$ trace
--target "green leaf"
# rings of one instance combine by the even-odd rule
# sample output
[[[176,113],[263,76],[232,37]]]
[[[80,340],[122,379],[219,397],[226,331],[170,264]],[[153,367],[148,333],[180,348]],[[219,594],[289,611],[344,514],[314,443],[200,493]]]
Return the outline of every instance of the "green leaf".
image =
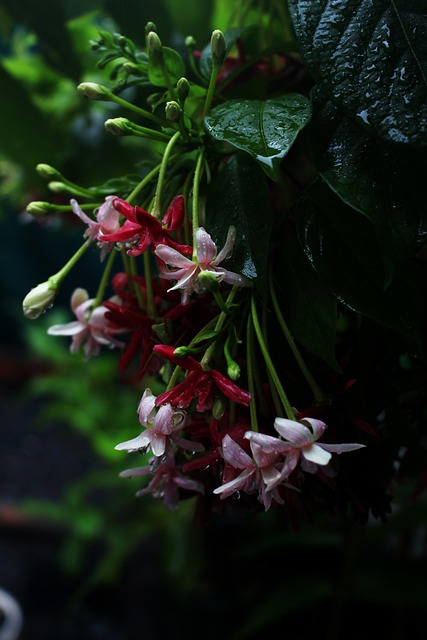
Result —
[[[388,281],[392,276],[394,271],[401,262],[427,242],[427,210],[425,204],[425,191],[424,178],[427,159],[425,150],[393,144],[369,135],[355,122],[347,117],[318,91],[313,91],[314,116],[312,132],[314,139],[314,149],[319,171],[331,188],[348,204],[365,215],[373,224],[384,259]]]
[[[418,272],[417,266],[410,262],[399,270],[398,277],[394,279],[388,289],[384,290],[385,275],[382,258],[372,225],[366,218],[347,206],[322,182],[319,182],[304,193],[297,205],[296,212],[298,232],[304,251],[325,285],[330,289],[338,300],[348,307],[369,317],[384,326],[399,332],[408,339],[414,349],[420,349],[420,326],[424,307],[423,302],[423,271]]]
[[[335,298],[323,283],[303,252],[297,236],[288,234],[282,238],[278,246],[274,270],[278,283],[276,293],[286,322],[293,336],[304,346],[322,359],[337,372],[341,371],[335,357],[337,314],[337,307]]]
[[[260,165],[270,178],[277,180],[279,176],[279,167],[282,160],[290,149],[300,131],[307,125],[311,117],[311,105],[303,95],[291,93],[264,101],[258,100],[231,100],[214,108],[209,116],[205,118],[205,126],[209,135],[216,140],[227,142],[251,155]]]
[[[330,0],[315,2],[309,0],[289,0],[290,11],[302,54],[316,81],[341,110],[363,126],[368,131],[389,141],[408,143],[425,146],[427,142],[427,15],[424,3],[414,0],[351,0],[344,2]]]
[[[226,269],[240,273],[253,280],[261,293],[265,295],[267,288],[267,269],[269,242],[271,227],[271,214],[265,177],[256,164],[244,155],[235,155],[228,160],[212,181],[207,197],[206,212],[206,227],[220,249],[224,244],[230,224],[236,227],[237,235],[232,256],[223,265]]]
[[[168,87],[169,83],[167,79],[168,74],[171,85],[176,85],[179,79],[185,75],[185,64],[180,54],[173,49],[162,46],[163,56],[163,64],[159,64],[157,58],[150,57],[148,67],[148,76],[150,81],[154,86],[163,87]]]

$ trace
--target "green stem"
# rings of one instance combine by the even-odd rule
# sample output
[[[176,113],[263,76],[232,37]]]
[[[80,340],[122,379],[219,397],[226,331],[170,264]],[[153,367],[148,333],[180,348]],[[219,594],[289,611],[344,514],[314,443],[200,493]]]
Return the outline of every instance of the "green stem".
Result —
[[[125,200],[129,203],[131,203],[144,188],[159,172],[161,167],[161,164],[158,165],[142,179]]]
[[[212,102],[214,95],[216,84],[217,79],[222,66],[221,64],[216,64],[214,61],[213,65],[208,90],[205,101],[204,110],[204,116],[208,115],[210,111]]]
[[[92,243],[92,240],[88,239],[78,250],[60,271],[52,276],[48,279],[49,289],[56,289],[86,251]]]
[[[126,108],[136,113],[141,116],[150,120],[160,126],[165,127],[170,127],[170,123],[164,118],[161,118],[152,113],[141,108],[133,104],[114,94],[111,94],[111,100],[117,104]]]
[[[251,400],[249,406],[252,430],[257,432],[259,430],[256,407],[255,395],[254,372],[254,363],[253,359],[254,349],[253,323],[251,314],[248,314],[246,337],[246,357],[247,369],[248,389],[251,395]]]
[[[254,295],[252,295],[251,310],[254,328],[256,336],[264,358],[265,362],[277,391],[288,419],[295,420],[295,414],[284,390],[273,364],[264,340],[259,322]]]
[[[111,271],[116,255],[115,248],[110,253],[109,257],[104,270],[92,308],[94,309],[101,304],[107,284]]]
[[[155,218],[159,219],[161,214],[161,198],[163,186],[165,178],[166,170],[167,166],[170,156],[173,147],[180,137],[181,134],[178,130],[170,139],[165,149],[160,168],[159,175],[155,197],[153,208],[151,213]]]
[[[61,176],[61,180],[56,181],[61,183],[70,188],[70,191],[74,192],[77,195],[87,198],[93,199],[99,197],[99,194],[98,194],[76,184],[72,182],[63,176]]]
[[[150,260],[150,253],[146,250],[143,255],[144,263],[144,269],[146,290],[147,314],[152,318],[156,318],[156,311],[153,288],[152,279]]]
[[[146,302],[144,299],[143,294],[139,285],[136,281],[132,279],[134,291],[141,309],[146,310],[147,306]],[[136,265],[136,261],[135,257],[130,257],[128,262],[128,266],[129,270],[128,272],[131,276],[138,275]]]
[[[205,353],[200,362],[203,369],[207,369],[215,347],[215,340],[208,348]],[[214,331],[221,331],[227,318],[228,318],[228,313],[222,311],[217,320]],[[228,296],[227,300],[225,304],[228,305],[232,303],[237,292],[239,288],[237,285],[234,285],[231,290]]]
[[[270,292],[274,310],[278,319],[281,328],[292,351],[296,359],[302,373],[314,396],[317,403],[320,404],[327,402],[327,397],[318,385],[306,364],[284,319],[279,306],[273,280],[272,269],[270,269],[269,276],[269,282]]]
[[[199,187],[203,168],[204,160],[204,149],[202,148],[198,156],[196,167],[194,175],[193,186],[192,211],[193,242],[193,260],[197,260],[197,256],[196,233],[199,226]]]

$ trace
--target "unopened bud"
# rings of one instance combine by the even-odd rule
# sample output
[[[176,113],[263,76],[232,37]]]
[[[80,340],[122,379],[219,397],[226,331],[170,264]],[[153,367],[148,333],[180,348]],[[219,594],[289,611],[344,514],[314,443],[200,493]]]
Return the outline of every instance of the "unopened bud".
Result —
[[[145,32],[147,36],[149,32],[156,32],[157,34],[157,27],[155,23],[150,21],[146,24],[145,28]]]
[[[149,57],[153,59],[153,61],[159,61],[163,60],[163,50],[161,41],[159,37],[156,32],[150,31],[147,35],[147,50]]]
[[[23,312],[25,316],[30,319],[36,319],[51,306],[56,295],[57,291],[49,282],[44,282],[31,290],[24,299],[23,304]]]
[[[132,131],[129,125],[131,123],[125,118],[120,117],[116,118],[107,120],[104,125],[107,132],[117,136],[121,136],[132,135]]]
[[[178,96],[182,104],[185,101],[188,96],[190,92],[190,85],[188,80],[184,77],[181,77],[177,84],[177,90]]]
[[[182,346],[178,347],[174,350],[173,355],[179,357],[184,357],[189,355],[193,352],[192,349],[186,346]]]
[[[63,177],[62,176],[60,172],[51,166],[46,164],[39,164],[35,167],[37,172],[42,178],[49,179],[55,178],[59,179]]]
[[[231,380],[235,381],[239,379],[240,375],[240,368],[238,364],[237,363],[233,361],[229,361],[227,368],[227,373]]]
[[[85,82],[77,85],[77,90],[84,96],[93,100],[104,101],[111,101],[112,93],[105,87],[99,84],[90,82]]]
[[[153,105],[157,105],[161,99],[162,99],[164,94],[159,92],[158,93],[154,93],[149,95],[146,100],[147,104],[151,106]]]
[[[219,30],[214,30],[211,37],[211,48],[212,56],[214,63],[218,64],[222,64],[225,58],[226,52],[226,44],[223,32]]]
[[[212,414],[215,419],[220,420],[223,416],[225,412],[225,403],[223,399],[218,397],[219,398],[216,398],[213,404],[212,410]]]
[[[194,37],[190,35],[191,36],[187,36],[185,40],[185,44],[186,48],[190,50],[190,51],[194,51],[196,47],[196,41]]]
[[[171,122],[177,122],[181,119],[182,111],[179,105],[176,101],[170,101],[166,103],[165,110],[165,114],[167,119]]]
[[[41,217],[45,216],[50,213],[51,213],[54,208],[51,203],[40,201],[33,201],[28,204],[26,208],[27,213],[35,217]]]

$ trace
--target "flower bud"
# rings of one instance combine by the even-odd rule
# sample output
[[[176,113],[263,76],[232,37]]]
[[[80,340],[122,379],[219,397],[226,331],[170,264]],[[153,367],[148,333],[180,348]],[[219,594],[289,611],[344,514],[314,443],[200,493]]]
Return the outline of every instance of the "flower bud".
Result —
[[[182,103],[185,101],[188,96],[190,92],[190,85],[186,77],[181,77],[177,84],[177,91],[179,99]]]
[[[112,93],[105,87],[99,84],[90,82],[85,82],[78,85],[77,88],[78,92],[88,98],[93,100],[104,101],[111,101]]]
[[[36,169],[37,173],[43,178],[47,179],[58,178],[56,179],[61,179],[62,177],[61,173],[57,170],[49,165],[45,164],[37,164]]]
[[[212,57],[215,64],[222,64],[225,58],[226,54],[226,45],[224,35],[222,31],[218,30],[214,30],[211,37],[211,47]]]
[[[150,32],[156,32],[157,34],[157,27],[155,23],[151,21],[150,21],[146,24],[145,28],[145,32],[147,36]]]
[[[132,135],[132,132],[127,119],[122,117],[116,118],[107,120],[104,125],[107,132],[117,136],[121,136]]]
[[[185,40],[185,44],[186,48],[190,50],[190,51],[194,51],[196,47],[196,41],[194,37],[190,35],[191,36],[187,36]]]
[[[213,403],[212,412],[213,417],[217,420],[220,420],[223,416],[225,412],[225,408],[226,408],[224,399],[219,397],[217,397]]]
[[[235,381],[239,379],[240,375],[240,368],[238,364],[234,361],[230,360],[228,363],[227,369],[227,373],[231,380]]]
[[[159,37],[156,32],[150,31],[147,35],[147,51],[150,58],[155,62],[161,62],[163,59],[163,50],[161,41]]]
[[[51,203],[40,201],[33,201],[28,204],[26,208],[27,213],[35,217],[42,217],[47,215],[56,209],[54,208]]]
[[[44,282],[31,290],[24,299],[23,304],[23,310],[24,316],[30,319],[36,319],[45,311],[50,307],[58,291],[48,282]]]
[[[179,105],[176,101],[170,101],[166,103],[165,110],[165,114],[167,119],[171,122],[178,122],[181,117],[182,111]]]

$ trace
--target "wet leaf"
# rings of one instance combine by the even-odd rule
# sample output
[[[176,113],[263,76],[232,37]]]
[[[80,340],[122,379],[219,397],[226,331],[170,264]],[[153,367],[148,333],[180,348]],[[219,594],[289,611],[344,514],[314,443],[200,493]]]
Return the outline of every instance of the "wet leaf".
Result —
[[[218,247],[222,248],[225,242],[229,226],[234,224],[237,234],[232,256],[222,265],[227,269],[238,272],[255,281],[255,285],[264,296],[267,289],[267,267],[269,240],[271,228],[271,214],[264,173],[246,155],[236,155],[231,157],[211,183],[207,199],[206,226]]]
[[[427,142],[427,15],[424,4],[414,0],[350,0],[343,2],[332,0],[317,3],[310,0],[289,0],[290,12],[303,56],[316,81],[344,114],[352,118],[369,132],[389,141],[425,146]]]
[[[291,93],[267,100],[230,100],[226,104],[215,107],[209,116],[205,118],[205,126],[208,133],[211,137],[219,141],[227,142],[251,155],[260,165],[270,178],[277,180],[279,176],[279,167],[281,162],[290,149],[298,134],[308,123],[311,117],[311,105],[305,97],[299,94]]]

